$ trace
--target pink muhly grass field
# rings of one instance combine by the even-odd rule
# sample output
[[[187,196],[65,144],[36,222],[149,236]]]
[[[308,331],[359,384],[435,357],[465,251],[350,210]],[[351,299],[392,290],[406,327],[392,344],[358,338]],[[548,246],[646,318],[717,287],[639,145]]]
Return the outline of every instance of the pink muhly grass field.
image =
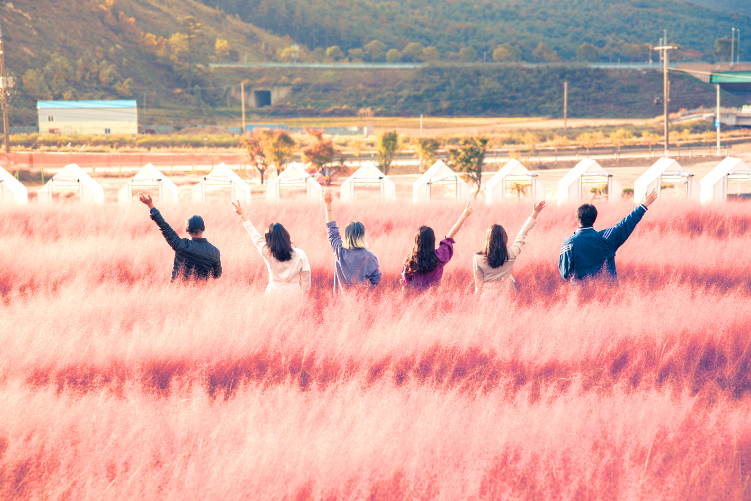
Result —
[[[94,207],[71,204],[2,208],[0,259],[0,497],[4,499],[582,499],[748,499],[751,494],[751,214],[748,203],[709,207],[657,201],[616,257],[621,287],[572,292],[556,272],[560,243],[575,230],[572,207],[544,209],[514,270],[519,293],[480,300],[473,293],[471,255],[482,248],[487,226],[502,223],[513,240],[532,208],[515,204],[491,207],[480,204],[460,232],[440,292],[404,301],[397,281],[418,225],[430,224],[442,238],[462,212],[459,204],[334,204],[340,228],[355,217],[366,225],[369,247],[378,257],[384,278],[374,295],[332,298],[333,256],[328,245],[322,205],[296,202],[274,205],[254,201],[247,214],[260,230],[273,221],[282,222],[312,262],[313,294],[305,301],[290,302],[262,295],[267,282],[266,266],[228,203],[158,207],[176,230],[194,212],[205,217],[208,239],[222,251],[223,277],[204,287],[167,286],[173,255],[143,205]],[[634,206],[600,204],[599,230],[617,223]]]

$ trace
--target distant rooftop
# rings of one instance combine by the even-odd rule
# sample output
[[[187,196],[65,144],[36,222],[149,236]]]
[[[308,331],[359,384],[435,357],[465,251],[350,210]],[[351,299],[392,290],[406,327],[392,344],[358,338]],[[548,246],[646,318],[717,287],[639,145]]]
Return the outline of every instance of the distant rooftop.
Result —
[[[113,108],[133,108],[137,107],[137,102],[134,100],[91,100],[87,101],[37,101],[37,109],[90,109]]]

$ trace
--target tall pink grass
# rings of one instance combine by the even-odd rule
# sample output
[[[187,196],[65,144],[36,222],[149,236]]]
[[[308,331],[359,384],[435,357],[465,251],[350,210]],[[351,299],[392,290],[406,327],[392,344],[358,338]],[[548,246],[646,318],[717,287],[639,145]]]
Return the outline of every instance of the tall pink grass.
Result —
[[[748,258],[751,216],[743,203],[704,208],[656,203],[616,258],[622,287],[573,292],[557,275],[559,243],[574,230],[571,208],[548,208],[542,213],[514,270],[519,293],[478,301],[472,292],[471,254],[481,248],[486,226],[499,221],[513,238],[530,210],[525,206],[478,207],[457,238],[455,258],[448,264],[440,292],[405,301],[398,287],[399,272],[418,225],[428,224],[444,235],[462,210],[456,205],[413,206],[409,204],[341,205],[334,208],[340,224],[356,217],[366,225],[370,248],[378,257],[385,280],[373,295],[332,297],[333,262],[320,206],[301,203],[270,205],[253,202],[249,216],[259,226],[281,221],[309,256],[313,270],[313,295],[297,304],[264,295],[266,268],[228,204],[164,207],[163,214],[177,229],[188,214],[199,213],[206,219],[208,239],[221,249],[225,275],[204,287],[167,287],[173,255],[142,206],[127,208],[68,205],[3,208],[0,280],[0,496],[11,499],[113,498],[341,499],[490,499],[742,499],[748,497],[751,454],[748,405],[751,386],[751,264]],[[633,207],[602,205],[598,228],[614,224]]]

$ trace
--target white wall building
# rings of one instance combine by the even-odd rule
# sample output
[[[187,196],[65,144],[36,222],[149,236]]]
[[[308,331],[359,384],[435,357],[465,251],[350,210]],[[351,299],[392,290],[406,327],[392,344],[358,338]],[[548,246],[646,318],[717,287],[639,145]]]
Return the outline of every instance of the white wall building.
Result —
[[[204,202],[206,199],[206,193],[221,190],[229,190],[229,196],[232,201],[240,200],[238,201],[248,204],[251,202],[251,193],[250,186],[243,180],[230,168],[226,164],[222,163],[214,167],[214,168],[204,179],[191,190],[191,200],[194,202]]]
[[[703,204],[727,200],[730,181],[747,182],[751,182],[751,170],[740,158],[729,157],[725,159],[700,180],[700,199]]]
[[[19,203],[24,204],[28,203],[28,193],[27,188],[12,175],[0,166],[0,203]]]
[[[39,131],[43,133],[55,133],[67,135],[136,135],[138,131],[137,105],[135,100],[103,100],[101,101],[41,101],[37,102]]]
[[[621,200],[622,189],[619,183],[610,174],[605,171],[599,163],[591,159],[583,159],[573,168],[559,181],[557,199],[559,205],[567,203],[580,203],[584,200],[594,196],[591,195],[591,189],[596,188],[606,187],[608,202],[615,202]]]
[[[544,200],[546,194],[544,185],[537,179],[537,175],[530,172],[522,163],[515,159],[512,159],[499,171],[490,178],[485,184],[486,196],[486,202],[490,204],[504,202],[510,197],[515,200],[522,190],[529,195],[534,203]],[[509,190],[513,190],[515,187],[517,190],[517,194],[509,194]]]
[[[269,184],[266,190],[266,200],[277,202],[281,199],[281,189],[286,188],[304,188],[306,191],[306,196],[307,200],[320,200],[322,196],[322,186],[315,180],[313,176],[307,173],[302,164],[296,163],[292,163],[275,179]]]
[[[352,201],[355,197],[356,186],[378,186],[380,191],[380,196],[381,200],[395,200],[396,196],[395,191],[395,184],[387,177],[371,162],[366,162],[342,184],[340,191],[340,196],[342,201]]]
[[[442,161],[438,159],[413,185],[413,203],[429,202],[431,198],[431,192],[434,187],[447,187],[455,193],[455,198],[459,201],[468,200],[470,197],[470,187],[464,180]]]
[[[53,201],[53,193],[69,193],[73,192],[78,196],[81,202],[104,203],[104,195],[103,188],[87,174],[77,164],[71,164],[66,166],[62,169],[38,191],[38,202],[49,202]]]
[[[694,174],[689,174],[676,160],[666,157],[662,157],[656,162],[635,181],[634,190],[634,200],[637,205],[644,203],[647,194],[653,190],[657,190],[658,198],[661,198],[662,184],[671,184],[675,185],[680,189],[685,189],[685,193],[688,199],[699,200],[699,184],[694,178]]]
[[[118,191],[118,202],[121,204],[131,204],[133,197],[133,192],[145,188],[158,188],[159,203],[178,203],[178,189],[176,185],[151,164],[147,164]]]

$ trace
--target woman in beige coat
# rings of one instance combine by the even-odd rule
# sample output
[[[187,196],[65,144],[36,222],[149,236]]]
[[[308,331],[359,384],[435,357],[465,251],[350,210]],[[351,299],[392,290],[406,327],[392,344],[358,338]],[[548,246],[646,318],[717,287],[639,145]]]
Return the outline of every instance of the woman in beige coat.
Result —
[[[544,208],[546,204],[542,201],[535,205],[532,213],[525,223],[512,245],[508,247],[508,236],[502,225],[494,224],[487,230],[485,247],[483,251],[476,253],[473,257],[473,265],[475,285],[475,293],[480,294],[502,290],[514,290],[515,282],[511,274],[516,258],[520,255],[527,236],[527,232],[535,226],[537,216]]]

